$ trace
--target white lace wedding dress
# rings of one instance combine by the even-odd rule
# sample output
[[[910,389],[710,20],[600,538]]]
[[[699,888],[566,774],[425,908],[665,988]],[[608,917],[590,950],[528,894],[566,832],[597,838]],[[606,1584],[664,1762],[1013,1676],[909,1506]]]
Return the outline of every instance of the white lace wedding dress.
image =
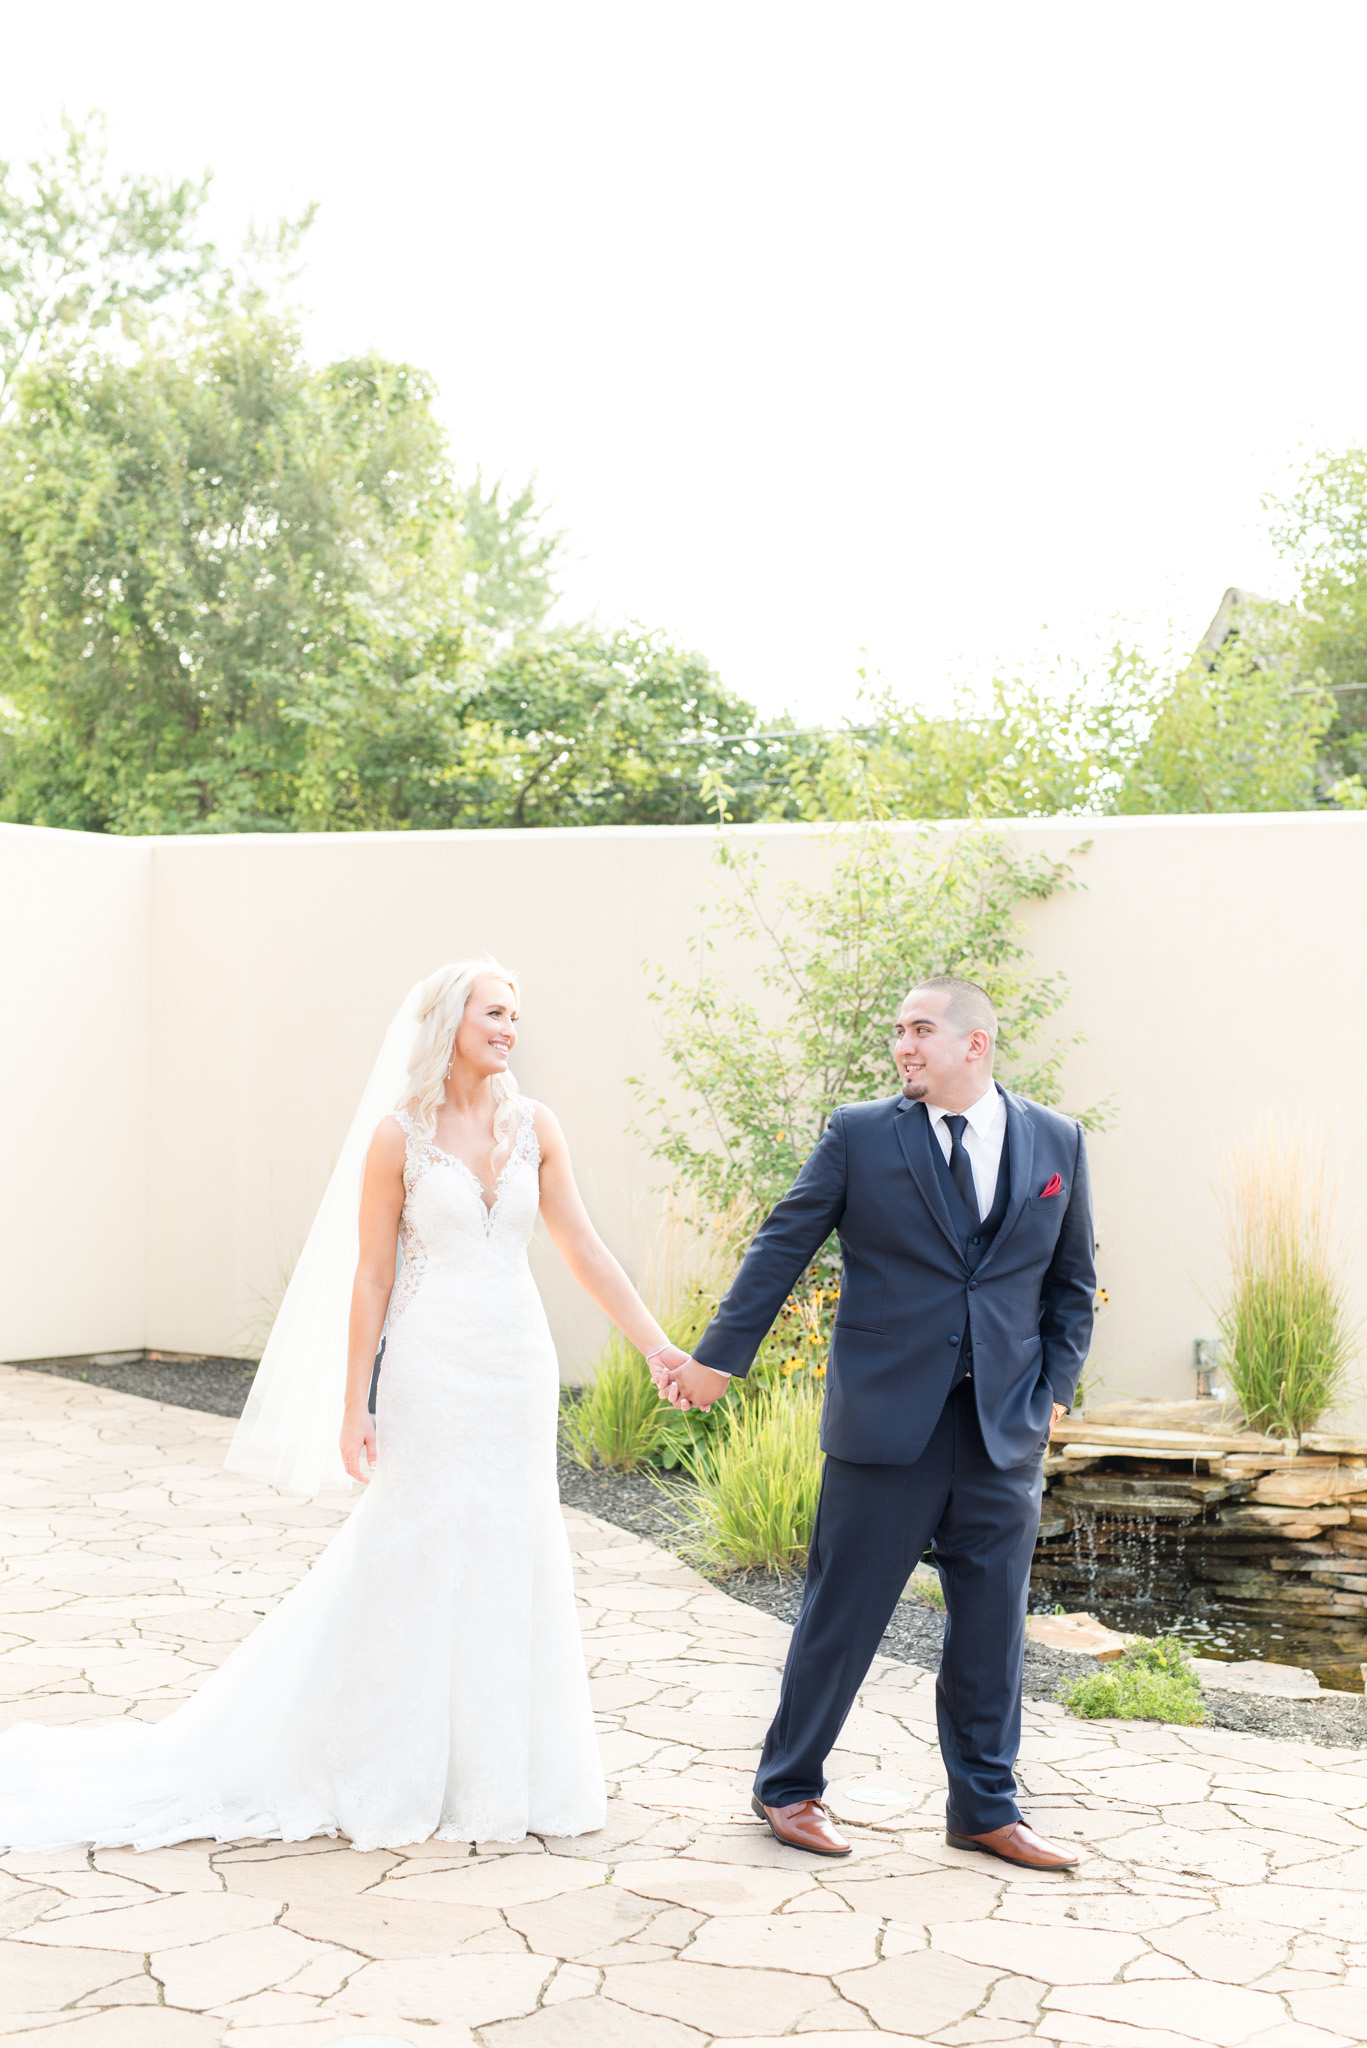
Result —
[[[159,1724],[124,1722],[98,1731],[21,1725],[0,1739],[0,1847],[45,1849],[82,1843],[154,1847],[200,1837],[298,1839],[341,1833],[362,1850],[428,1839],[517,1841],[530,1832],[564,1837],[600,1828],[606,1810],[556,1480],[557,1365],[544,1311],[526,1260],[540,1192],[533,1103],[527,1100],[490,1210],[476,1176],[461,1161],[408,1134],[399,1272],[377,1402],[378,1475],[316,1566],[180,1709]]]

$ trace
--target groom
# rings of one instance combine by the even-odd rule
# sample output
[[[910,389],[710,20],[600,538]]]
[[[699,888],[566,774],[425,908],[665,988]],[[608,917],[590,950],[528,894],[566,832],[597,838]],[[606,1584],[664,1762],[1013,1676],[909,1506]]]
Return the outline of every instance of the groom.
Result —
[[[1026,1604],[1042,1494],[1042,1456],[1053,1423],[1070,1404],[1090,1344],[1095,1290],[1092,1219],[1083,1134],[1074,1120],[999,1088],[991,1075],[998,1022],[988,996],[976,984],[946,975],[914,987],[897,1015],[893,1048],[901,1095],[839,1108],[789,1193],[766,1219],[692,1358],[661,1368],[662,1390],[680,1407],[707,1407],[747,1370],[791,1288],[833,1229],[839,1233],[844,1272],[828,1368],[821,1436],[825,1465],[802,1608],[792,1636],[777,1713],[764,1745],[752,1804],[781,1842],[832,1856],[850,1851],[821,1806],[825,1764],[909,1577],[929,1543],[945,1589],[947,1620],[937,1691],[938,1734],[948,1777],[947,1842],[1035,1869],[1065,1869],[1079,1860],[1023,1823],[1015,1799]]]

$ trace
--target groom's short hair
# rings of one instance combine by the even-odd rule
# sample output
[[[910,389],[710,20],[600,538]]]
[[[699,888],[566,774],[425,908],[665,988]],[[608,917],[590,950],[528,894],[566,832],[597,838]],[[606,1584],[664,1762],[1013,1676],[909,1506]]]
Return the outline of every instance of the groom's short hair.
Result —
[[[908,994],[927,992],[943,993],[948,997],[944,1019],[965,1036],[978,1029],[985,1032],[994,1046],[998,1035],[998,1020],[991,999],[982,987],[966,979],[950,975],[942,975],[915,982]]]

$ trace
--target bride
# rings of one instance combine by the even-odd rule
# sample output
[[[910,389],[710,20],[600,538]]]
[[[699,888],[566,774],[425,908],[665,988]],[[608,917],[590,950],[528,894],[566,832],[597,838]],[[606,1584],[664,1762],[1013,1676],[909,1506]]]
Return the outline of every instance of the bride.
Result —
[[[656,1367],[683,1361],[592,1227],[575,1184],[564,1135],[549,1109],[520,1095],[507,1065],[517,1039],[517,978],[488,958],[446,965],[413,990],[392,1026],[270,1338],[228,1466],[309,1493],[349,1475],[366,1486],[358,1505],[311,1571],[177,1713],[154,1725],[130,1721],[95,1730],[20,1725],[0,1739],[0,1847],[22,1849],[345,1835],[358,1850],[408,1845],[432,1836],[468,1842],[588,1833],[604,1824],[605,1804],[556,1482],[558,1366],[526,1252],[538,1210],[576,1281]],[[374,1420],[367,1400],[382,1329],[386,1334]]]

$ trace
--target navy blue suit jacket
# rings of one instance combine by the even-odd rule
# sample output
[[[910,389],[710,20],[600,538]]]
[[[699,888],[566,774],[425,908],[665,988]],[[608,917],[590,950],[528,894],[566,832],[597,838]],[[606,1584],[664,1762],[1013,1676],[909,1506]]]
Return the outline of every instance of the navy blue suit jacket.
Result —
[[[943,1406],[963,1344],[971,1343],[976,1403],[988,1456],[1002,1470],[1031,1459],[1047,1438],[1053,1402],[1070,1405],[1088,1350],[1095,1310],[1094,1238],[1082,1128],[1074,1120],[1003,1089],[1008,1119],[1010,1187],[1006,1214],[994,1239],[973,1270],[929,1149],[936,1143],[924,1105],[898,1097],[839,1108],[788,1194],[767,1217],[693,1355],[708,1366],[743,1376],[797,1279],[833,1229],[838,1233],[845,1267],[828,1366],[821,1432],[822,1449],[845,1462],[912,1464],[925,1448]],[[1062,1185],[1052,1196],[1042,1192],[1056,1174]]]

